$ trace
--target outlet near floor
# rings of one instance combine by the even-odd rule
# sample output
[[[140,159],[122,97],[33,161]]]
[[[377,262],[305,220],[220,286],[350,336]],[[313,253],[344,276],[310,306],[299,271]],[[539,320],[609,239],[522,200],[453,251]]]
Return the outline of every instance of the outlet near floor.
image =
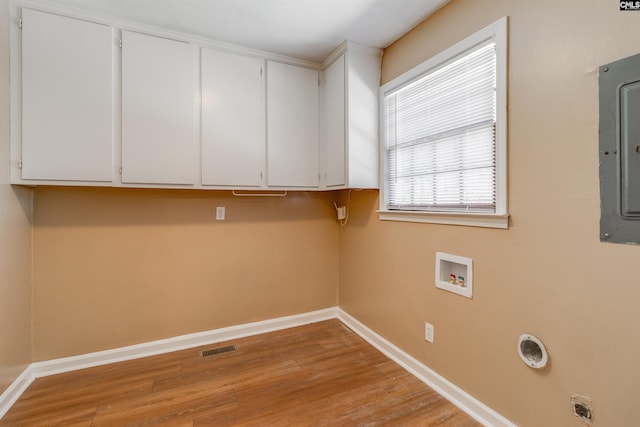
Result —
[[[591,397],[580,395],[573,395],[571,398],[571,403],[574,414],[579,424],[587,426],[591,426],[593,422],[593,400]]]
[[[425,325],[425,340],[428,342],[433,343],[434,341],[434,325],[430,323],[426,322]]]

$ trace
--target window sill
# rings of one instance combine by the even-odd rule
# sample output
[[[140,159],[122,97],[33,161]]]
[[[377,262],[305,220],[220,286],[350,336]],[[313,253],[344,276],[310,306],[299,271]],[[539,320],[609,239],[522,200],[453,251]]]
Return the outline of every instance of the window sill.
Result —
[[[381,220],[428,223],[469,226],[506,229],[508,228],[509,214],[485,214],[463,213],[431,212],[417,211],[402,211],[378,210],[379,218]]]

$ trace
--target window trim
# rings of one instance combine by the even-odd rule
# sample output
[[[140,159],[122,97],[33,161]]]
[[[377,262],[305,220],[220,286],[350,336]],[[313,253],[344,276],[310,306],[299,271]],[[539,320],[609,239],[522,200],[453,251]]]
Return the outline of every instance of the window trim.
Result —
[[[508,18],[505,16],[486,27],[381,86],[379,93],[380,117],[380,196],[379,219],[384,220],[433,223],[498,228],[508,228],[507,180],[507,84]],[[496,206],[495,213],[440,212],[413,210],[391,210],[387,208],[388,182],[387,178],[388,168],[385,152],[385,120],[384,101],[386,94],[419,78],[429,71],[436,68],[489,39],[493,39],[496,44],[496,161]]]

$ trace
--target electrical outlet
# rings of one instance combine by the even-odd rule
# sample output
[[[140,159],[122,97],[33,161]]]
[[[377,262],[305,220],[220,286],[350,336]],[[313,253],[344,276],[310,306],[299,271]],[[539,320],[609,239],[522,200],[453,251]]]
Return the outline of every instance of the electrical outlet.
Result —
[[[433,343],[434,341],[434,325],[427,322],[425,324],[425,340],[428,342]]]
[[[593,401],[591,397],[580,395],[573,395],[571,398],[571,403],[574,414],[580,424],[587,426],[591,426],[593,422]]]
[[[216,210],[216,220],[225,220],[225,207],[217,207]]]
[[[338,220],[342,220],[346,219],[346,207],[344,206],[339,206],[341,207],[337,207],[337,218]]]

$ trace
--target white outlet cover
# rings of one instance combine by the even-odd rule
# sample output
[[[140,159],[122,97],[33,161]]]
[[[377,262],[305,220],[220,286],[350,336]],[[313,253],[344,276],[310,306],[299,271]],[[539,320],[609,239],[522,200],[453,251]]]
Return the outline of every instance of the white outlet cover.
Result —
[[[216,220],[224,220],[225,218],[225,207],[216,207]]]
[[[433,343],[434,341],[434,325],[427,322],[425,324],[425,340],[428,342]]]

